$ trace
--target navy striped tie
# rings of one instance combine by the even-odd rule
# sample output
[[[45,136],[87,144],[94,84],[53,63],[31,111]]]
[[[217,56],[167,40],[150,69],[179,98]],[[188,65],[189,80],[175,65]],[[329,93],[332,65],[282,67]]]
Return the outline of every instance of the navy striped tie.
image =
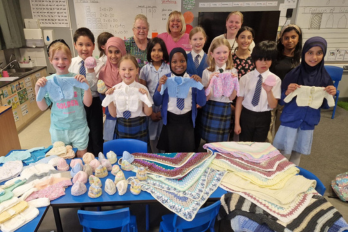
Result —
[[[131,116],[131,112],[127,110],[128,111],[124,111],[123,114],[123,116],[124,118],[129,119]]]
[[[86,77],[86,70],[84,64],[84,60],[81,61],[81,66],[79,71],[79,75],[80,74]]]
[[[194,62],[195,64],[195,65],[196,70],[199,66],[200,62],[199,61],[200,55],[197,55],[195,58]]]
[[[182,98],[177,98],[177,108],[181,110],[183,110],[184,106],[184,100],[186,99]]]
[[[252,101],[253,102],[251,102],[254,107],[258,105],[260,97],[262,85],[262,76],[261,74],[257,77],[259,77],[259,79],[256,84],[254,95]]]

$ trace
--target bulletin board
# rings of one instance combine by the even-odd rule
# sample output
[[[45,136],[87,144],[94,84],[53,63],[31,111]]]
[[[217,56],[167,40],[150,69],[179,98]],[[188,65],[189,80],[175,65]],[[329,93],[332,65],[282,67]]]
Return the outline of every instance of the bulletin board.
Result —
[[[296,20],[296,24],[302,28],[303,34],[303,42],[314,36],[321,36],[327,40],[328,47],[325,59],[327,61],[332,61],[336,63],[348,61],[348,0],[299,0],[298,11]]]
[[[158,34],[166,31],[166,27],[168,16],[173,10],[181,11],[181,0],[117,0],[74,0],[74,5],[77,28],[82,27],[88,27],[96,36],[103,32],[109,32],[116,36],[124,39],[133,36],[133,27],[134,19],[137,14],[142,14],[146,16],[150,25],[149,33],[149,37],[154,37]],[[95,48],[93,55],[98,56],[98,50]]]

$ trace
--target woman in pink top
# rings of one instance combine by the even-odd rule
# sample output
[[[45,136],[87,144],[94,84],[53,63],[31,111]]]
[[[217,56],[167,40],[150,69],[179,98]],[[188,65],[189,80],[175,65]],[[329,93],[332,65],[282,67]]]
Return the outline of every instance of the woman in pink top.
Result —
[[[181,47],[182,48],[186,51],[191,51],[191,46],[189,42],[189,36],[186,32],[185,34],[186,28],[186,26],[184,18],[181,12],[176,11],[172,11],[174,12],[170,13],[168,18],[167,25],[167,32],[158,35],[159,38],[163,39],[166,45],[169,54],[173,48],[177,47]]]

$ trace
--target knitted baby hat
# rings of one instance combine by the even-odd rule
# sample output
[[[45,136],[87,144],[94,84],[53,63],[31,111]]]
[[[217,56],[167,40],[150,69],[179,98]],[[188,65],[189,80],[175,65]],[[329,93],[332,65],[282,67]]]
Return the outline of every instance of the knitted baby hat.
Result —
[[[118,171],[120,172],[116,172],[118,173],[116,174],[114,183],[117,184],[119,181],[124,180],[125,180],[125,176],[122,170]]]
[[[55,167],[56,166],[58,166],[59,161],[61,158],[61,157],[53,155],[51,156],[49,156],[49,158],[52,157],[48,162],[48,164],[50,164]]]
[[[126,180],[122,180],[120,181],[119,181],[116,185],[118,192],[118,193],[120,196],[125,194],[127,190],[128,185],[128,181]]]
[[[66,155],[67,150],[64,143],[60,141],[58,141],[54,143],[52,149],[48,152],[47,152],[45,156],[47,157],[53,155],[61,156],[62,155]]]
[[[75,157],[75,153],[71,145],[67,145],[66,147],[67,151],[65,156],[63,158],[67,159],[71,159]]]
[[[97,65],[96,59],[95,58],[91,56],[91,57],[86,58],[85,61],[85,66],[87,69],[91,68],[95,68]]]
[[[114,182],[110,179],[107,179],[105,182],[105,188],[104,186],[105,192],[106,192],[110,195],[112,195],[116,193],[116,186]]]
[[[97,160],[97,159],[93,159],[89,164],[93,169],[93,171],[96,171],[94,170],[102,164]]]
[[[264,84],[268,85],[269,86],[275,86],[276,84],[276,76],[272,74],[268,75],[264,82]]]
[[[87,173],[86,173],[83,171],[79,171],[73,178],[73,183],[76,183],[78,181],[83,183],[87,183],[87,177],[88,179]]]
[[[144,167],[140,167],[137,169],[136,176],[140,181],[143,181],[147,179],[147,176],[146,171]]]
[[[90,175],[89,178],[89,184],[92,185],[100,186],[101,187],[102,185],[101,180],[97,177],[93,175]]]
[[[130,185],[131,183],[131,187],[130,189],[131,193],[135,195],[139,195],[141,191],[141,187],[140,182],[138,179],[133,179],[132,181],[131,179]]]
[[[112,168],[111,174],[115,175],[120,171],[120,167],[117,165],[113,165]]]
[[[134,167],[132,164],[131,164],[126,160],[122,160],[121,165],[121,169],[125,170],[126,171],[132,171]]]
[[[98,159],[100,163],[103,159],[106,159],[103,153],[101,152],[98,153]]]
[[[105,167],[101,165],[95,169],[95,176],[99,178],[103,178],[107,176],[108,174],[106,167]]]
[[[71,159],[70,166],[72,169],[78,162],[81,166],[82,168],[83,166],[83,164],[81,159],[73,159],[72,161]]]
[[[89,164],[94,158],[95,160],[95,156],[91,153],[88,152],[84,154],[82,160],[83,158],[83,162],[86,164]]]
[[[106,155],[107,155],[107,159],[109,160],[111,164],[113,164],[117,162],[117,156],[113,151],[109,151]]]
[[[57,169],[60,171],[66,171],[70,169],[69,165],[67,164],[66,160],[60,157],[59,156],[58,166],[57,164]]]
[[[101,187],[95,185],[91,185],[89,188],[88,195],[91,198],[96,198],[101,196],[102,195],[102,191]]]
[[[79,196],[83,194],[87,191],[87,188],[85,184],[78,181],[72,186],[71,191],[71,195],[75,196]]]
[[[87,174],[88,178],[90,175],[93,175],[93,169],[89,164],[85,164],[83,168],[83,171]]]
[[[105,93],[107,90],[107,88],[104,82],[105,81],[99,80],[98,79],[97,86],[97,91],[102,94],[106,94]]]
[[[112,166],[109,160],[105,159],[102,159],[101,161],[101,165],[107,168],[108,171],[111,171],[112,170]]]
[[[57,141],[53,143],[53,148],[61,147],[64,146],[65,148],[65,143],[61,141]]]
[[[81,170],[83,169],[81,164],[79,163],[78,163],[71,169],[70,173],[73,178],[79,171],[83,171]]]
[[[134,160],[134,156],[129,153],[128,151],[125,151],[123,152],[122,161],[129,161],[127,162],[132,163]]]

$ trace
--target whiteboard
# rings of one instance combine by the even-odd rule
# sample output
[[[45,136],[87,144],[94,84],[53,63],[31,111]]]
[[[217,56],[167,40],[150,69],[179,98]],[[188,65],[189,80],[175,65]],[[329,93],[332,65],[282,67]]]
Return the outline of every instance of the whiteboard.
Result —
[[[316,36],[320,36],[326,39],[328,44],[327,54],[326,55],[325,60],[330,61],[348,61],[348,0],[299,0],[299,2],[296,20],[296,24],[300,26],[303,32],[303,42],[304,42],[311,37]]]
[[[74,0],[74,5],[77,27],[77,28],[86,27],[90,29],[96,38],[100,33],[105,32],[111,33],[115,36],[125,39],[133,36],[133,27],[134,19],[137,14],[142,14],[146,16],[150,25],[148,37],[155,37],[156,35],[166,31],[166,25],[169,14],[174,10],[181,11],[181,0],[104,0]],[[96,48],[93,53],[94,57],[98,56],[99,52],[96,45]]]

